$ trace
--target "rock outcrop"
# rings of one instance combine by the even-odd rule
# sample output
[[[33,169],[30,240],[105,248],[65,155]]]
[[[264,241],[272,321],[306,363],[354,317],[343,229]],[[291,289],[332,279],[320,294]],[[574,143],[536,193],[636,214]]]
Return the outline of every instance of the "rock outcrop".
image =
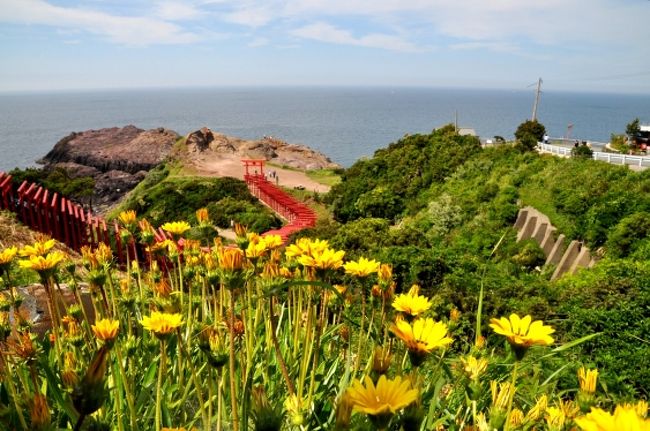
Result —
[[[94,203],[101,208],[115,202],[142,180],[148,171],[163,161],[170,153],[179,136],[176,132],[163,128],[144,130],[131,125],[121,128],[116,127],[80,132],[74,132],[60,140],[48,154],[40,161],[46,170],[64,168],[72,178],[90,176],[95,179],[95,192]]]
[[[303,145],[289,144],[281,140],[270,137],[264,137],[258,140],[246,140],[221,134],[204,127],[204,128],[188,134],[186,141],[187,148],[194,157],[200,157],[202,153],[209,151],[215,153],[235,155],[242,158],[255,158],[264,159],[275,164],[305,170],[331,168],[339,168],[340,166],[321,153]]]

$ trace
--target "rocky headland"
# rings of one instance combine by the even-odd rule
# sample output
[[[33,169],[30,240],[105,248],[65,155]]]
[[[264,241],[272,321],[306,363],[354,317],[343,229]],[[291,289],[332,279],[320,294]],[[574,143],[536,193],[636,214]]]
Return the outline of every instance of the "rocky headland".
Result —
[[[108,206],[116,202],[143,179],[148,171],[162,162],[168,157],[175,143],[181,137],[174,131],[163,128],[144,130],[130,125],[121,128],[117,127],[79,132],[74,132],[60,140],[54,147],[39,163],[43,164],[46,171],[61,168],[65,169],[71,178],[90,176],[95,180],[94,203],[99,207]]]
[[[301,170],[336,168],[341,167],[323,154],[303,145],[290,144],[270,136],[255,140],[246,140],[214,132],[206,127],[190,133],[185,137],[184,146],[174,147],[181,137],[177,132],[162,127],[145,131],[133,125],[126,126],[74,132],[60,140],[46,156],[39,161],[47,171],[63,168],[71,178],[92,177],[95,183],[93,199],[93,206],[96,211],[102,212],[114,205],[146,176],[147,172],[172,156],[191,171],[201,174],[210,175],[220,174],[196,168],[208,160],[212,165],[227,164],[242,166],[238,159],[245,158],[264,159],[275,165]],[[230,171],[220,175],[238,176]]]
[[[218,133],[206,127],[186,135],[186,144],[191,160],[208,156],[234,156],[242,158],[263,159],[273,164],[303,170],[341,168],[338,164],[331,161],[327,156],[304,145],[290,144],[279,139],[267,136],[257,140],[247,140]]]

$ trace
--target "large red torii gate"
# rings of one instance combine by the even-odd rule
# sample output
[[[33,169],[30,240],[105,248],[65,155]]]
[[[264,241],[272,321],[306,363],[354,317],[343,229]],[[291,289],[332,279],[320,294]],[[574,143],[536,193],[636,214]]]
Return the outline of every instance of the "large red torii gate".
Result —
[[[264,167],[266,160],[262,159],[241,159],[244,166],[245,172],[244,176],[245,178],[251,175],[259,175],[264,178]],[[254,169],[253,173],[250,172],[249,169]],[[258,169],[259,167],[259,173]]]

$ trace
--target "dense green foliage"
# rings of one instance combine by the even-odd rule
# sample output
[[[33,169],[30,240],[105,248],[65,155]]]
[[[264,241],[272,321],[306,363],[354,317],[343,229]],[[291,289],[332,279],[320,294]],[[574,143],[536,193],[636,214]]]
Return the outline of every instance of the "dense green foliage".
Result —
[[[480,149],[479,140],[474,137],[457,135],[452,126],[447,126],[428,135],[414,135],[406,137],[384,149],[378,150],[373,158],[358,161],[343,174],[341,184],[334,186],[330,195],[334,201],[334,214],[337,220],[344,222],[363,217],[377,217],[393,220],[399,217],[417,203],[412,200],[417,198],[422,190],[429,188],[432,184],[441,182],[459,166]]]
[[[625,397],[633,393],[649,394],[650,374],[635,365],[635,358],[650,357],[650,310],[648,301],[650,257],[650,171],[634,172],[625,168],[582,158],[566,159],[520,151],[508,146],[481,150],[447,130],[405,138],[379,152],[371,159],[358,162],[344,173],[342,183],[333,189],[329,196],[335,216],[343,224],[319,226],[308,234],[328,238],[334,246],[346,249],[351,256],[370,255],[381,261],[393,264],[395,277],[403,287],[418,282],[434,298],[438,315],[444,315],[454,307],[467,314],[476,311],[481,285],[485,293],[484,314],[497,315],[514,311],[557,323],[559,340],[574,339],[594,333],[604,333],[583,347],[578,361],[601,367],[603,384],[616,396]],[[594,254],[606,258],[594,268],[551,283],[552,266],[545,267],[543,251],[532,241],[517,242],[513,226],[519,207],[530,204],[550,217],[552,224],[570,239],[581,240],[589,246]],[[462,327],[471,332],[472,325],[467,322]]]
[[[231,177],[217,178],[177,177],[169,175],[169,168],[161,165],[150,172],[144,181],[137,186],[114,213],[126,210],[135,210],[138,215],[149,219],[155,227],[169,221],[184,220],[195,221],[195,211],[205,206],[208,210],[211,218],[218,227],[229,228],[231,220],[248,226],[251,231],[260,232],[281,226],[281,221],[253,197],[243,181]]]
[[[83,201],[86,200],[91,205],[91,200],[94,190],[95,182],[92,177],[86,176],[72,178],[67,170],[62,168],[57,168],[53,170],[46,170],[34,168],[27,168],[23,170],[16,168],[9,173],[13,176],[14,184],[20,185],[23,181],[32,182],[43,186],[51,191],[75,200],[81,203],[87,203]]]

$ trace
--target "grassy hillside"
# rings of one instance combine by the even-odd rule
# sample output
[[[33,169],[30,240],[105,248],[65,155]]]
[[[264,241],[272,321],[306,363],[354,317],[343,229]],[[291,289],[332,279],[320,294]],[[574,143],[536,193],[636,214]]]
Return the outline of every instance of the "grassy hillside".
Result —
[[[512,310],[554,322],[560,329],[559,338],[570,339],[594,333],[604,333],[583,346],[579,360],[600,366],[607,389],[622,396],[639,392],[648,395],[650,374],[633,365],[638,355],[650,356],[650,298],[647,279],[650,258],[650,171],[638,172],[592,160],[564,159],[532,153],[522,153],[508,146],[483,150],[443,129],[429,135],[408,137],[376,153],[372,159],[359,161],[343,174],[341,184],[333,188],[328,198],[339,223],[319,226],[309,234],[330,239],[334,246],[346,249],[350,256],[370,255],[393,266],[400,286],[418,283],[436,299],[438,316],[446,315],[454,307],[467,314],[476,311],[481,286],[485,293],[484,314],[498,315]],[[595,268],[551,283],[552,267],[544,267],[544,254],[533,241],[517,243],[513,226],[519,206],[531,205],[548,215],[554,225],[569,238],[583,241],[603,258]]]
[[[206,206],[215,225],[222,228],[229,228],[231,220],[249,227],[250,231],[260,232],[279,227],[281,222],[272,212],[253,197],[243,181],[228,177],[222,178],[211,178],[175,175],[173,166],[161,165],[148,173],[147,177],[133,190],[129,193],[121,205],[111,212],[108,217],[115,217],[120,211],[135,210],[138,215],[149,219],[154,226],[158,226],[168,221],[184,220],[196,221],[195,210]]]

